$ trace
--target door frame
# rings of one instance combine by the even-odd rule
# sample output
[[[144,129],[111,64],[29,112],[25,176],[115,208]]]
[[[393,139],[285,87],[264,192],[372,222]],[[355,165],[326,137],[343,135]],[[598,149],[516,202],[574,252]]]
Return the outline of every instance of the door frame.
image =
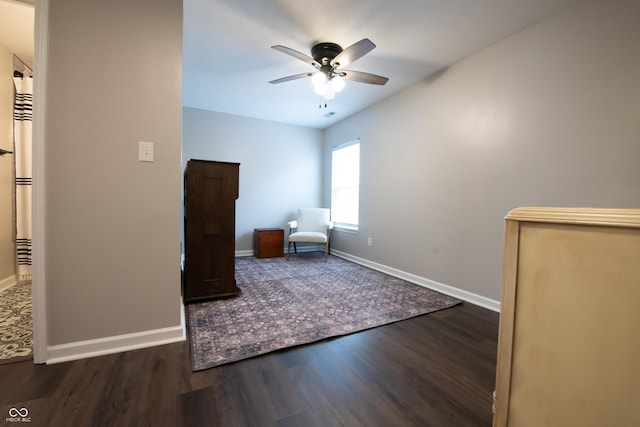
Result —
[[[36,0],[34,7],[34,80],[33,129],[32,170],[32,234],[33,238],[32,249],[33,260],[32,267],[32,296],[34,352],[34,364],[47,363],[47,346],[48,340],[47,331],[46,292],[46,258],[45,254],[46,244],[45,222],[46,214],[45,136],[46,100],[46,89],[48,61],[48,26],[49,0]]]

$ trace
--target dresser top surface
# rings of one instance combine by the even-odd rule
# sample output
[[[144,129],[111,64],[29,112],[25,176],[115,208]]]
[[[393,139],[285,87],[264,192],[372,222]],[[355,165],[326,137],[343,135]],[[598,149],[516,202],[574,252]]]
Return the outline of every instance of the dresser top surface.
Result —
[[[505,219],[514,221],[556,223],[571,224],[596,225],[617,227],[640,228],[640,209],[619,209],[597,208],[575,208],[553,207],[520,207],[509,212]]]

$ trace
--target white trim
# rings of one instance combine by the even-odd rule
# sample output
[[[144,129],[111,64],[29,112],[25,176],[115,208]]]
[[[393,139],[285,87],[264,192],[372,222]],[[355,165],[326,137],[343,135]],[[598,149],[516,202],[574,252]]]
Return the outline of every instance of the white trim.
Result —
[[[332,147],[332,152],[361,142],[361,138],[359,137],[344,143],[342,143]]]
[[[359,234],[359,228],[357,227],[345,227],[340,225],[336,225],[334,224],[332,231],[342,232],[345,233],[357,235]]]
[[[11,287],[17,284],[16,276],[12,275],[0,281],[0,291],[2,291]]]
[[[235,251],[235,257],[249,257],[254,256],[254,250],[252,249],[250,250],[243,250]]]
[[[359,226],[357,225],[346,224],[338,223],[334,223],[334,226],[332,230],[349,233],[352,234],[359,234]]]
[[[47,350],[46,291],[45,220],[46,216],[45,207],[46,186],[45,163],[45,124],[46,90],[48,67],[47,63],[48,53],[48,26],[49,0],[38,0],[34,10],[35,29],[34,34],[35,49],[34,54],[34,95],[33,116],[32,184],[32,236],[33,240],[32,251],[33,258],[32,271],[33,275],[32,282],[33,331],[34,343],[34,364],[47,363]]]
[[[52,364],[111,354],[134,350],[184,341],[186,340],[184,324],[176,326],[153,330],[83,341],[51,346],[47,347],[47,364]]]
[[[181,294],[180,299],[180,319],[181,323],[180,326],[182,329],[182,334],[185,338],[186,340],[186,311],[183,298]]]
[[[297,248],[298,253],[305,252],[311,252],[320,251],[324,252],[326,246],[322,245],[313,244],[309,244],[302,242],[298,242],[298,250]],[[254,256],[254,250],[252,249],[250,250],[241,250],[235,251],[235,257],[250,257]],[[288,256],[287,255],[287,247],[283,247],[284,257]],[[292,254],[295,254],[292,248]]]
[[[500,312],[500,302],[495,300],[438,282],[371,261],[346,253],[335,250],[331,250],[331,254],[373,269],[407,281],[463,300],[496,312]]]
[[[332,221],[335,227],[339,229],[348,230],[357,234],[359,229],[360,211],[360,205],[359,201],[361,184],[360,179],[360,174],[361,162],[360,137],[348,142],[332,147],[331,154],[330,179],[330,208],[332,212]],[[341,183],[334,188],[334,184],[336,171],[336,156],[339,152],[353,146],[357,146],[358,154],[357,164],[358,176],[357,186],[350,185],[349,187],[344,187],[345,183]],[[357,194],[353,196],[357,203],[355,210],[355,223],[342,222],[338,220],[346,218],[340,218],[336,219],[336,211],[341,210],[336,208],[335,203],[335,194],[337,189],[344,190],[347,188],[351,190],[357,189]],[[352,172],[356,167],[351,167]],[[344,157],[343,153],[340,157]],[[345,163],[343,162],[337,162],[338,163]]]

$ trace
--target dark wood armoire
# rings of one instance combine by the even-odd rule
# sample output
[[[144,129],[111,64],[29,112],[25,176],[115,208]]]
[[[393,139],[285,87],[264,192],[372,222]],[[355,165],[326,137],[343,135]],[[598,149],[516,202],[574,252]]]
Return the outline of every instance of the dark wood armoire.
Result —
[[[218,297],[235,295],[241,293],[235,282],[235,202],[238,197],[239,164],[204,160],[188,160],[184,178],[185,215],[184,220],[185,256],[183,280],[183,296],[185,303]]]

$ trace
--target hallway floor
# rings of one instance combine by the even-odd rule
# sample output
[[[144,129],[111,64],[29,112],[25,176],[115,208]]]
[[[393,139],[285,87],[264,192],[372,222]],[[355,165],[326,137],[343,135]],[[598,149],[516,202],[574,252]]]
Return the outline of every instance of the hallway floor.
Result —
[[[33,358],[33,329],[31,281],[25,281],[17,284],[0,292],[0,364],[28,360]]]

